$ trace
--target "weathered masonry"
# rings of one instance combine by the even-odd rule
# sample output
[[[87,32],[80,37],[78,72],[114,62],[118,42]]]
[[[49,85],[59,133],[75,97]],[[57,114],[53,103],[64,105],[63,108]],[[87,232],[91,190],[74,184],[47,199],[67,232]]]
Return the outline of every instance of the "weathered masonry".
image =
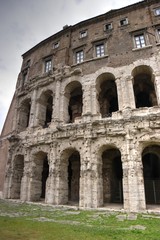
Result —
[[[84,21],[72,26],[65,26],[63,30],[44,40],[24,54],[22,66],[18,79],[15,93],[0,139],[0,189],[2,198],[20,199],[24,201],[39,201],[43,199],[46,203],[57,205],[66,204],[71,205],[76,203],[80,207],[96,208],[105,206],[109,207],[111,203],[120,204],[126,211],[140,211],[148,209],[153,205],[160,206],[160,63],[160,0],[146,0],[117,10],[110,11],[102,15]]]

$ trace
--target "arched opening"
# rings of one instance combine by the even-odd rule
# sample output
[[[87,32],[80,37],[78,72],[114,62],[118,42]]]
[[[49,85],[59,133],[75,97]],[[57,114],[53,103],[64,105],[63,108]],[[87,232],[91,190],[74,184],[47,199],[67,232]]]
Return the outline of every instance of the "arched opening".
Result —
[[[79,204],[79,200],[80,180],[80,156],[79,152],[74,149],[70,149],[65,151],[64,151],[62,155],[61,169],[60,178],[60,193],[62,197],[61,200],[60,204],[67,204],[72,205]]]
[[[38,116],[39,124],[43,127],[45,128],[48,127],[52,120],[53,106],[53,95],[52,91],[48,90],[49,91],[44,92],[41,96],[39,100],[39,107]]]
[[[49,96],[47,100],[46,108],[46,112],[45,125],[43,126],[47,126],[51,123],[52,117],[52,111],[53,97],[51,96]]]
[[[142,154],[143,171],[144,181],[145,193],[146,203],[149,204],[160,204],[160,147],[158,146],[153,146],[155,145],[145,148]]]
[[[79,202],[79,189],[80,181],[79,183],[80,177],[80,156],[78,152],[77,151],[73,153],[72,153],[68,160],[68,192],[68,200],[72,202]]]
[[[104,204],[109,203],[123,203],[123,192],[122,181],[123,175],[121,158],[121,154],[119,150],[115,148],[105,150],[102,154],[102,167],[103,187],[103,202]]]
[[[19,126],[18,126],[20,131],[22,131],[26,129],[29,125],[30,116],[31,104],[31,99],[27,99],[23,101],[20,108],[19,121]]]
[[[49,172],[49,167],[47,153],[41,152],[38,153],[34,155],[32,170],[32,174],[31,189],[31,201],[40,201],[41,199],[45,199],[46,191],[46,183],[48,178]]]
[[[13,163],[13,173],[12,177],[11,192],[11,198],[14,199],[20,199],[21,189],[21,181],[23,176],[24,170],[24,156],[22,155],[17,155],[14,160]]]
[[[49,168],[47,156],[45,159],[44,157],[43,163],[42,178],[42,185],[41,198],[45,198],[46,190],[46,183],[49,173]]]
[[[77,87],[77,88],[73,90],[70,94],[69,107],[68,106],[69,118],[70,116],[69,120],[70,122],[74,122],[75,118],[80,117],[82,113],[82,91],[81,87]]]
[[[138,66],[140,67],[136,67],[133,71],[132,74],[134,78],[133,83],[133,87],[134,91],[136,108],[145,107],[151,107],[157,105],[157,99],[154,85],[154,81],[153,77],[152,70],[150,67],[146,66]]]
[[[115,78],[113,74],[109,73],[103,73],[105,74],[101,74],[97,79],[97,87],[99,90],[99,94],[98,99],[100,108],[100,112],[103,118],[106,117],[111,117],[113,112],[119,111],[118,110],[118,103],[117,88],[115,82]]]
[[[68,110],[66,118],[66,121],[72,123],[74,122],[76,118],[81,117],[82,114],[83,100],[82,85],[78,82],[74,81],[67,85],[66,89],[65,90],[65,95],[66,99],[65,100],[68,106]]]

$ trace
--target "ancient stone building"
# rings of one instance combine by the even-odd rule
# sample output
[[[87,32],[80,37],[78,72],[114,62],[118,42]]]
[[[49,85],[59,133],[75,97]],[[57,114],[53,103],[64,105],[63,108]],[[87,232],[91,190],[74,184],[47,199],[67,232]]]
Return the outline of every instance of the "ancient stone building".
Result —
[[[112,208],[118,204],[127,211],[139,211],[148,209],[153,205],[160,206],[160,56],[160,0],[147,0],[119,9],[110,11],[99,16],[84,21],[72,26],[65,26],[63,30],[44,40],[24,54],[22,66],[18,79],[15,94],[1,135],[0,150],[0,190],[3,198],[20,199],[24,201],[42,201],[55,205],[76,204],[81,207],[89,208],[108,207],[113,203]]]

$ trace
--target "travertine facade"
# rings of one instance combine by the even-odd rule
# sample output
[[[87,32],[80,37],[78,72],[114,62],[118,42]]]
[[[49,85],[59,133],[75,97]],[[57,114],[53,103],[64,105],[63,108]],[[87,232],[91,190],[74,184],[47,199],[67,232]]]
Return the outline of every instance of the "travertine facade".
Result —
[[[59,205],[64,204],[77,204],[81,207],[95,208],[109,205],[110,203],[121,204],[126,211],[139,211],[147,209],[150,204],[160,205],[160,63],[160,5],[159,0],[146,0],[118,10],[113,10],[100,16],[84,21],[73,26],[65,26],[63,30],[43,41],[24,54],[22,68],[18,78],[15,94],[6,122],[1,135],[0,161],[1,173],[1,193],[4,198],[16,198],[26,201],[39,201],[43,198],[46,203]]]

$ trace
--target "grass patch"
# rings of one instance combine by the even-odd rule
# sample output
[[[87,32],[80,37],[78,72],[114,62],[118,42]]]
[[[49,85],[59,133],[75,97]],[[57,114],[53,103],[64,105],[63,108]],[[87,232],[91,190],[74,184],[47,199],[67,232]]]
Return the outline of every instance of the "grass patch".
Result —
[[[152,215],[131,214],[134,216],[124,213],[113,213],[105,211],[85,211],[69,209],[68,208],[60,209],[45,205],[17,203],[10,201],[4,201],[0,200],[0,239],[3,240],[64,240],[104,240],[137,240],[141,239],[146,240],[160,240],[160,216]]]

